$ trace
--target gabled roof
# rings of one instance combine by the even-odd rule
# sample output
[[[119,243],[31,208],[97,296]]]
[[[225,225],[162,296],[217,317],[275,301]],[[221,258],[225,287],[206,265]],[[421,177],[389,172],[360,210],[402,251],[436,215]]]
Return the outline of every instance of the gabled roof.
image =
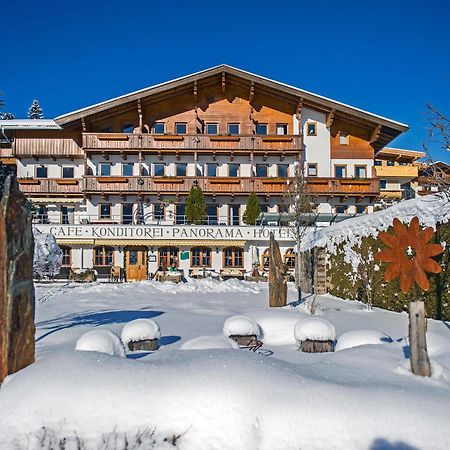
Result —
[[[425,152],[413,150],[385,147],[376,153],[376,158],[380,159],[397,160],[402,160],[402,159],[414,161],[424,157],[425,156]]]
[[[34,129],[32,130],[41,129],[61,129],[61,126],[56,123],[53,119],[15,119],[11,120],[0,120],[0,128],[5,130],[28,129]]]
[[[317,109],[327,113],[331,112],[336,117],[343,119],[347,118],[363,122],[370,127],[380,127],[374,132],[380,136],[383,146],[400,134],[408,130],[407,125],[373,113],[310,92],[239,69],[226,65],[220,65],[211,68],[133,92],[56,117],[55,121],[60,125],[70,124],[97,113],[151,96],[182,87],[198,81],[205,80],[212,77],[219,77],[223,75],[244,81],[255,86],[255,91],[259,88],[279,92],[281,98],[288,98],[293,102],[301,102],[305,106]]]

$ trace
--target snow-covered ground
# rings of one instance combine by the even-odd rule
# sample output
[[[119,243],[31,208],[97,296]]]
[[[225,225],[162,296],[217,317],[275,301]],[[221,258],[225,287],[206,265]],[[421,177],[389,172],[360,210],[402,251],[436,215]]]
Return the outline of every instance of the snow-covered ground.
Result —
[[[325,296],[319,297],[316,315],[328,321],[335,327],[338,344],[340,335],[351,330],[363,330],[347,337],[342,350],[332,353],[310,354],[299,352],[294,334],[295,324],[309,316],[304,306],[295,304],[296,293],[290,285],[288,294],[292,304],[282,309],[268,309],[267,285],[236,281],[194,280],[185,284],[147,282],[124,284],[58,284],[37,286],[36,333],[37,362],[7,379],[0,390],[0,449],[55,447],[59,439],[66,438],[66,448],[172,448],[172,439],[180,449],[398,449],[450,449],[450,324],[429,320],[428,336],[433,375],[430,379],[413,376],[409,370],[406,315],[379,310],[367,311],[364,305]],[[129,353],[127,358],[89,351],[75,351],[76,342],[85,333],[97,328],[111,331],[120,337],[124,324],[139,318],[153,319],[159,326],[161,334],[159,351]],[[225,319],[237,315],[252,317],[260,328],[259,338],[265,343],[259,353],[227,347],[223,332]],[[199,350],[179,349],[188,340],[200,338]],[[379,345],[370,330],[387,334]],[[370,345],[351,347],[367,340]],[[77,438],[85,446],[77,447]]]

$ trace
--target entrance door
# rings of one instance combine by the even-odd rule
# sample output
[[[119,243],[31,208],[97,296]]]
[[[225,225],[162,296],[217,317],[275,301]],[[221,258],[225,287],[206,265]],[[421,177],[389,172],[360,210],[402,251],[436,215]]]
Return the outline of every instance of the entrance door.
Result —
[[[132,281],[147,280],[147,247],[127,247],[125,251],[126,281]]]

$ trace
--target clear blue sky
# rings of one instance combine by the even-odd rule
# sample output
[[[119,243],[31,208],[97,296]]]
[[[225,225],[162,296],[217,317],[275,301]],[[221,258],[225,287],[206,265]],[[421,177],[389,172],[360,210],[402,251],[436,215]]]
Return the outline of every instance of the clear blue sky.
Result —
[[[32,100],[37,97],[49,118],[116,96],[219,64],[224,63],[296,86],[408,124],[412,129],[391,145],[418,150],[427,136],[426,104],[430,102],[444,113],[450,116],[450,4],[448,0],[410,1],[398,0],[355,1],[244,1],[160,1],[126,2],[120,1],[58,2],[44,1],[2,1],[1,14],[2,54],[0,72],[0,90],[4,93],[5,111],[11,111],[18,118],[25,117]],[[433,158],[450,161],[450,153],[433,148]]]

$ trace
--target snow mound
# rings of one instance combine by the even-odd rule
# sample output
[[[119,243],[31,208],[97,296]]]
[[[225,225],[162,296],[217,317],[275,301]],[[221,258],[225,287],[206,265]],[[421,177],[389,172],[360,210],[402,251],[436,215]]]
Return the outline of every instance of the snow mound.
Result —
[[[299,320],[299,316],[298,311],[292,311],[277,309],[275,310],[253,311],[247,314],[250,316],[257,322],[261,331],[260,336],[265,345],[289,345],[296,344],[294,333],[295,326]]]
[[[426,339],[428,352],[430,357],[436,357],[446,353],[450,353],[450,343],[449,339],[436,333],[427,331],[426,335]]]
[[[79,351],[85,351],[105,353],[114,356],[125,357],[126,355],[125,349],[119,336],[108,330],[99,329],[88,332],[82,335],[77,341],[75,349]]]
[[[384,333],[379,331],[362,329],[360,330],[352,330],[344,333],[338,338],[336,346],[334,351],[342,350],[359,346],[366,345],[372,345],[379,344],[388,343],[392,342],[392,338]]]
[[[35,228],[33,228],[33,233],[35,245],[34,250],[33,272],[34,276],[43,277],[48,276],[52,277],[59,274],[62,261],[62,251],[57,244],[55,237],[50,234],[41,232]]]
[[[324,319],[320,318],[310,318],[299,321],[296,325],[294,331],[295,339],[298,341],[313,340],[318,341],[322,341],[335,340],[336,336],[335,328],[333,324]]]
[[[201,336],[187,341],[181,345],[180,350],[192,350],[215,349],[222,349],[239,348],[238,344],[230,338],[223,336]]]
[[[134,342],[144,340],[148,340],[159,339],[161,336],[159,325],[154,321],[150,319],[141,318],[129,322],[124,326],[122,330],[121,337],[122,342],[126,345],[131,342]]]
[[[260,332],[258,324],[250,317],[243,315],[239,315],[228,318],[225,322],[223,328],[223,334],[228,337],[234,335],[245,335],[243,336],[254,335],[259,336]]]

